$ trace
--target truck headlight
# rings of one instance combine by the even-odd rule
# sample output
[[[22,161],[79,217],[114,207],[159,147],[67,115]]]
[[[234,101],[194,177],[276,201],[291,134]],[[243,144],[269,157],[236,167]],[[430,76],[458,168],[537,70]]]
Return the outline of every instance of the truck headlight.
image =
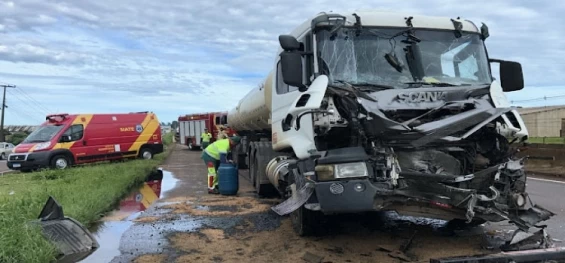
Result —
[[[42,150],[47,148],[52,144],[49,142],[42,142],[44,143],[39,143],[35,145],[34,150]]]
[[[365,162],[359,162],[357,163],[351,163],[337,164],[336,166],[335,173],[335,177],[338,178],[342,178],[363,177],[367,177],[368,175],[368,170]]]
[[[367,166],[365,162],[358,162],[354,163],[346,163],[330,165],[319,165],[315,167],[318,181],[327,181],[337,179],[351,178],[366,177],[368,176],[368,171]]]

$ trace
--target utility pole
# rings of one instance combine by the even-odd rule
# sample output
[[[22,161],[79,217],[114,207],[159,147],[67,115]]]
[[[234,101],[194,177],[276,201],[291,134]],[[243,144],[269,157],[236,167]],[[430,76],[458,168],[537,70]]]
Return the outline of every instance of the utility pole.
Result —
[[[1,142],[5,142],[4,123],[5,109],[7,108],[6,103],[6,88],[15,88],[15,86],[13,85],[0,85],[0,87],[3,87],[3,92],[2,109],[0,123],[0,140]]]

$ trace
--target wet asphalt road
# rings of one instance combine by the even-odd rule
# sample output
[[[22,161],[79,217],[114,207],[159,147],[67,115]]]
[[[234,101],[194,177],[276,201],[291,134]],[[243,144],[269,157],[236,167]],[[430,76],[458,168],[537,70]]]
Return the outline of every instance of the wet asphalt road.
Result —
[[[426,262],[431,258],[474,254],[493,253],[482,248],[484,244],[484,232],[498,232],[502,235],[515,228],[506,223],[491,225],[455,233],[443,231],[444,221],[397,216],[393,213],[371,214],[363,218],[348,216],[330,217],[324,228],[324,234],[318,237],[299,238],[294,234],[288,217],[279,217],[270,210],[271,206],[278,203],[278,199],[257,199],[248,181],[240,177],[240,188],[237,196],[219,196],[206,194],[206,169],[199,157],[201,152],[190,152],[183,146],[178,145],[162,167],[166,172],[161,185],[160,199],[146,204],[148,208],[144,211],[124,207],[105,218],[101,227],[93,230],[102,247],[83,262],[266,262],[304,262],[303,257],[321,258],[321,262],[400,262],[382,250],[396,250],[416,232],[413,243],[406,255],[415,260]],[[547,222],[549,231],[553,238],[565,240],[565,214],[564,210],[565,186],[564,181],[532,179],[528,183],[528,189],[533,200],[558,215]]]
[[[13,170],[11,170],[7,167],[6,160],[0,160],[0,174],[7,172],[11,172]]]
[[[533,201],[556,214],[557,215],[548,220],[543,223],[548,225],[548,231],[554,238],[565,241],[565,179],[556,180],[555,178],[548,178],[530,177],[528,180],[527,189]],[[565,246],[565,245],[562,241],[560,245]]]

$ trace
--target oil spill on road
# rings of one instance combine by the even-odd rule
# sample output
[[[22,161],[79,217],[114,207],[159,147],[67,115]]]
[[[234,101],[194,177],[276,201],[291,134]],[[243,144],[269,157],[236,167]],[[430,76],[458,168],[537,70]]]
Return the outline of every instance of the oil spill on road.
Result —
[[[178,180],[173,175],[171,172],[160,170],[161,172],[152,173],[144,183],[127,197],[120,201],[118,208],[101,219],[99,223],[89,229],[100,244],[100,248],[81,262],[110,262],[116,256],[120,255],[120,242],[124,233],[137,221],[150,221],[151,217],[140,217],[156,200],[167,197],[167,192],[174,188]]]
[[[257,198],[250,196],[223,196],[219,197],[209,197],[198,200],[198,205],[194,205],[193,203],[183,202],[179,202],[163,206],[162,207],[167,209],[171,209],[173,214],[186,214],[194,216],[205,216],[209,217],[222,216],[233,216],[260,213],[270,211],[271,206],[277,204],[278,199],[266,199],[258,200]]]
[[[167,205],[158,204],[146,211],[145,218],[155,218],[155,220],[139,221],[132,225],[123,233],[119,248],[122,254],[114,258],[111,262],[145,262],[150,259],[160,259],[160,255],[166,254],[168,259],[181,257],[190,251],[176,249],[172,244],[177,233],[189,234],[193,236],[205,235],[201,233],[222,233],[229,237],[244,233],[271,231],[278,229],[281,225],[281,218],[269,209],[269,205],[264,201],[246,197],[210,196],[204,196],[199,198],[173,198],[166,200]],[[167,217],[160,216],[155,217],[156,213],[162,215],[164,210],[168,211]],[[184,213],[190,211],[192,213]]]

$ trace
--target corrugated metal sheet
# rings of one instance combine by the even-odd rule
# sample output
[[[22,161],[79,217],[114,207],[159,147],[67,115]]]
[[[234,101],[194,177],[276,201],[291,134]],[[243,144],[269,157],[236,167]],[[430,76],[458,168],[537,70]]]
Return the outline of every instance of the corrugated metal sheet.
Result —
[[[31,132],[35,130],[35,129],[40,126],[21,125],[8,125],[4,128],[10,132]]]

